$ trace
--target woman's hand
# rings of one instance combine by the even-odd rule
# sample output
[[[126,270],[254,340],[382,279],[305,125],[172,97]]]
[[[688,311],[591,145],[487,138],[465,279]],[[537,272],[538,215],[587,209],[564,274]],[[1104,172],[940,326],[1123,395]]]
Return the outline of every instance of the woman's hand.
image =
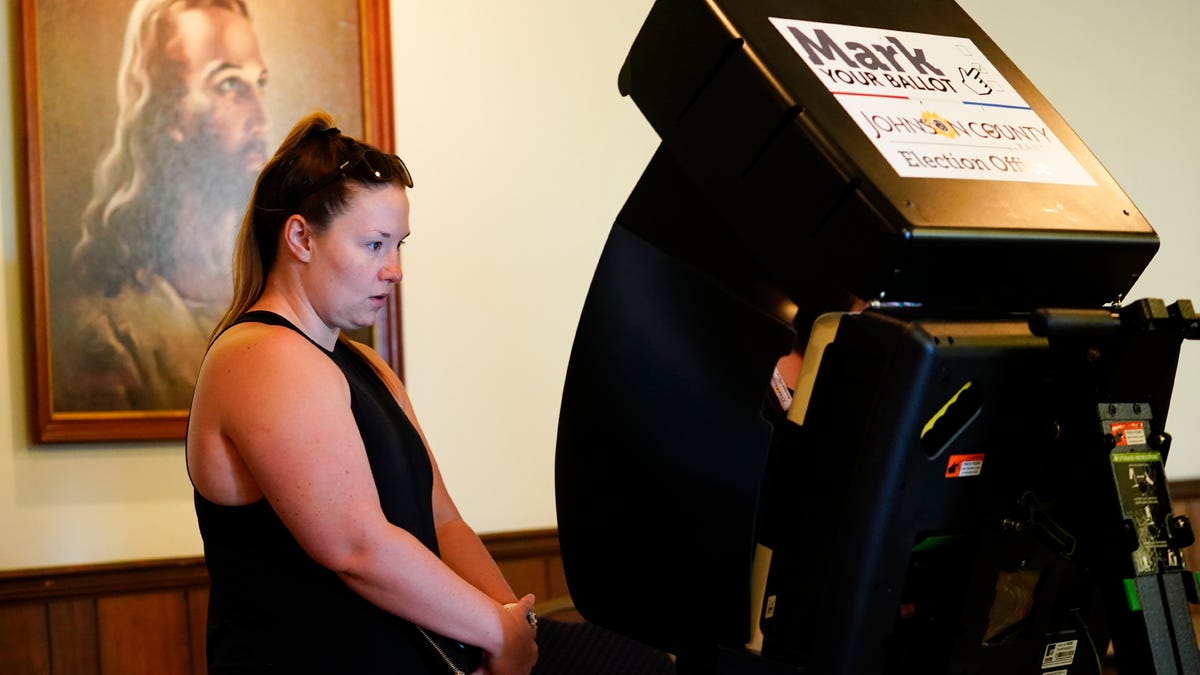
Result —
[[[518,601],[503,606],[501,613],[501,624],[504,636],[503,647],[497,652],[485,651],[481,675],[528,675],[537,659],[537,646],[534,640],[536,633],[527,616],[533,609],[535,597],[531,594],[525,596]]]

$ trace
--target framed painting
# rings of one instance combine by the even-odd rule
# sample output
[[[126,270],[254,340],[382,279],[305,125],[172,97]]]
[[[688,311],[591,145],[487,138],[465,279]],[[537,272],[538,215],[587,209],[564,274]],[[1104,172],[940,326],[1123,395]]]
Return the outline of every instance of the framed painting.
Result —
[[[35,443],[182,439],[195,378],[212,330],[228,304],[232,291],[232,248],[257,173],[295,122],[314,110],[328,111],[343,132],[390,151],[394,141],[388,0],[328,0],[315,4],[288,0],[20,0],[19,7],[22,178],[29,334],[32,435]],[[370,341],[399,373],[402,362],[399,297],[396,293],[375,327],[356,337]]]

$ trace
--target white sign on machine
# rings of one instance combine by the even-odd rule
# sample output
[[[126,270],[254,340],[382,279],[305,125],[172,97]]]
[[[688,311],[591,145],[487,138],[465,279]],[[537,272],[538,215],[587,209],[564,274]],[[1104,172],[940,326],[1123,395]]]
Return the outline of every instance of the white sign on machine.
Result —
[[[771,17],[771,22],[853,119],[898,174],[907,177],[1014,181],[1095,186],[1094,180],[1025,100],[1017,93],[970,40],[963,38]]]

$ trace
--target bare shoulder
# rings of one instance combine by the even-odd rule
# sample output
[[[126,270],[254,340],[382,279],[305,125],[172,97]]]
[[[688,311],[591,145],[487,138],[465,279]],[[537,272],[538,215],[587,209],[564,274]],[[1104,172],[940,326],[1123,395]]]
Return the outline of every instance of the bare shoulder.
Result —
[[[269,363],[276,358],[296,358],[316,360],[323,355],[321,350],[303,335],[287,327],[258,323],[243,323],[231,327],[214,342],[209,352],[209,358],[217,362],[229,361],[236,362],[261,359]]]
[[[230,328],[213,343],[206,358],[197,383],[197,396],[212,394],[232,405],[251,399],[263,404],[276,400],[285,400],[298,396],[316,396],[347,391],[339,368],[319,348],[302,335],[286,327],[246,322]]]
[[[266,492],[260,476],[255,478],[255,467],[263,472],[267,459],[276,454],[286,461],[287,456],[279,450],[300,447],[300,438],[329,438],[328,428],[316,428],[315,424],[337,424],[342,410],[349,417],[349,391],[341,371],[319,348],[289,328],[247,322],[230,328],[211,345],[201,368],[190,413],[188,429],[188,465],[194,483],[205,497],[222,504],[244,504],[259,498]],[[282,475],[278,466],[264,469]]]

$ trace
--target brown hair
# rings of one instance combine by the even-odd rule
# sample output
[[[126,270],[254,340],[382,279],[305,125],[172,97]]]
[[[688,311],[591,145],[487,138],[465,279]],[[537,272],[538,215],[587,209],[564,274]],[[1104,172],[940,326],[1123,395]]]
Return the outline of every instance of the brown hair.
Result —
[[[352,174],[343,175],[344,180],[329,180],[349,158],[375,148],[340,133],[327,113],[315,111],[297,123],[262,170],[257,180],[238,235],[233,260],[234,288],[232,302],[212,333],[212,340],[256,302],[265,290],[266,280],[275,262],[281,231],[291,215],[300,215],[319,232],[347,208],[353,184],[359,188],[366,186],[375,189],[388,185],[406,186],[400,175],[391,175],[382,182],[369,182]]]

